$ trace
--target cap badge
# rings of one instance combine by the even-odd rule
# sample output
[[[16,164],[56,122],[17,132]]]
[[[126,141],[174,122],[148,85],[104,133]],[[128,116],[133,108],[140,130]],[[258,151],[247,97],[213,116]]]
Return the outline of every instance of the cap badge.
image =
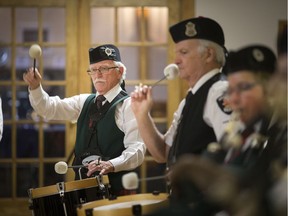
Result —
[[[195,36],[197,33],[197,31],[196,31],[194,23],[190,22],[188,22],[185,27],[186,27],[185,34],[186,36],[191,37]]]
[[[253,53],[252,54],[254,58],[257,62],[261,62],[264,61],[264,55],[262,51],[258,49],[253,49]]]
[[[106,49],[105,47],[105,52],[107,56],[108,56],[112,55],[113,51],[112,49],[107,47]],[[115,51],[115,50],[114,49],[114,51]]]

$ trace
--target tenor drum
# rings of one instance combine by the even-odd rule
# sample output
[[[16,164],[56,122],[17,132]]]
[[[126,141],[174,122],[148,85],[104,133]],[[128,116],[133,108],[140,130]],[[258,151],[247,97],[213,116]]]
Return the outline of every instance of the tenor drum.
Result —
[[[120,196],[113,200],[105,199],[91,202],[83,204],[77,207],[77,216],[123,216],[146,215],[163,208],[169,206],[168,194],[164,193],[156,194],[152,194],[146,193],[148,194],[138,194],[134,195]]]
[[[77,206],[85,203],[97,200],[103,199],[109,196],[109,181],[108,176],[104,175],[106,176],[90,178],[76,181],[66,182],[61,182],[54,185],[33,189],[28,190],[30,206],[29,208],[32,210],[33,215],[38,216],[77,216],[76,210]]]

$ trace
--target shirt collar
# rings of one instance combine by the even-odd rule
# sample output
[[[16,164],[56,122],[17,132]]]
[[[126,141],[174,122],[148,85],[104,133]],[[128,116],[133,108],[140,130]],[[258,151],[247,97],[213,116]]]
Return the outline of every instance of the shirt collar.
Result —
[[[122,90],[121,86],[119,85],[117,85],[115,86],[105,94],[104,95],[104,96],[109,103],[111,103],[111,102]],[[95,100],[99,94],[97,92],[96,95]]]
[[[208,80],[212,77],[218,73],[220,73],[220,69],[216,68],[212,70],[207,73],[200,78],[194,86],[194,87],[189,89],[189,91],[191,91],[194,95],[200,87]]]

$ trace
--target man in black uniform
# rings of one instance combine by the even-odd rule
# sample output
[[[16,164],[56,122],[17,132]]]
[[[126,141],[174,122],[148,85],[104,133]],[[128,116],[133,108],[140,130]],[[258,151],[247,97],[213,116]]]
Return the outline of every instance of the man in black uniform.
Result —
[[[217,141],[221,136],[224,128],[230,118],[230,110],[223,105],[223,95],[228,85],[227,81],[221,80],[221,69],[225,62],[225,58],[226,50],[223,30],[217,22],[209,18],[199,17],[182,21],[170,27],[170,33],[175,44],[175,63],[179,68],[179,77],[187,82],[190,88],[187,93],[186,99],[182,100],[177,110],[174,114],[174,118],[172,124],[166,134],[162,135],[157,129],[149,113],[152,106],[152,88],[146,86],[137,88],[131,95],[132,99],[132,110],[134,111],[139,127],[140,133],[149,151],[157,162],[163,163],[167,162],[169,169],[182,154],[201,154],[206,148],[209,143]]]
[[[152,91],[151,87],[143,86],[138,87],[131,95],[132,101],[132,110],[134,111],[139,127],[140,133],[148,150],[156,161],[162,163],[167,163],[167,168],[173,172],[173,167],[182,156],[186,154],[199,155],[205,151],[209,143],[219,140],[227,123],[229,122],[231,111],[224,103],[223,97],[228,85],[227,81],[222,79],[221,69],[225,63],[226,59],[226,52],[224,34],[222,28],[215,20],[204,17],[197,17],[182,21],[170,27],[169,31],[175,44],[175,63],[179,68],[179,77],[187,82],[189,86],[186,98],[182,100],[174,114],[174,118],[172,124],[167,132],[163,135],[158,131],[149,113],[152,106]],[[172,186],[171,193],[174,198],[173,188]],[[184,212],[177,212],[178,216]]]

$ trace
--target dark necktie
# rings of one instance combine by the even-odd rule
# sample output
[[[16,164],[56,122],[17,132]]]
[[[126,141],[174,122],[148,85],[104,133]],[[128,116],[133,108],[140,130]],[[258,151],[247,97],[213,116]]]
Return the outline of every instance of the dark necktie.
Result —
[[[187,119],[190,108],[191,110],[191,106],[193,99],[193,95],[191,91],[189,91],[189,92],[186,96],[185,104],[181,113],[181,120],[178,126],[177,132],[176,136],[181,139],[182,133],[182,131]],[[179,140],[178,141],[179,143]]]
[[[107,99],[102,95],[98,95],[96,99],[96,102],[97,110],[100,110],[102,108],[103,102]]]
[[[98,95],[96,98],[96,102],[92,104],[94,106],[91,106],[89,111],[90,115],[89,124],[89,128],[93,130],[94,132],[94,128],[96,124],[96,120],[97,122],[100,118],[98,117],[101,117],[102,113],[102,112],[101,108],[102,110],[103,102],[107,99],[102,95]],[[95,106],[96,104],[96,108],[95,110]]]
[[[185,119],[183,118],[187,118],[187,115],[191,106],[193,98],[193,95],[191,91],[189,91],[189,92],[186,96],[185,104],[181,113],[180,122],[177,129],[175,138],[174,139],[172,146],[169,153],[168,167],[176,162],[176,157],[178,149],[178,146],[181,141],[182,131],[185,123],[184,122]]]
[[[183,114],[186,118],[186,115],[191,107],[192,101],[192,97],[193,95],[191,91],[189,91],[189,92],[186,96],[185,104],[184,106],[181,114],[183,118]]]

